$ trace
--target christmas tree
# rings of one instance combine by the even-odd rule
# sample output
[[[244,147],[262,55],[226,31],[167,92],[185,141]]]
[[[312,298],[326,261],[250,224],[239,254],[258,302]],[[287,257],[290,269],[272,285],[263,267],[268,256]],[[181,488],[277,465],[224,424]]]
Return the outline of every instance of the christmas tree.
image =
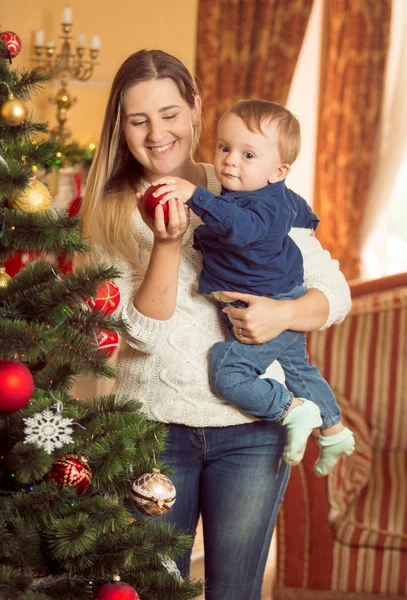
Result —
[[[181,578],[173,559],[191,545],[191,539],[169,525],[158,525],[151,516],[133,518],[124,498],[132,497],[137,508],[146,515],[157,515],[171,509],[175,499],[175,490],[171,482],[157,467],[156,460],[165,445],[165,427],[145,419],[134,398],[116,399],[113,394],[81,402],[70,393],[76,375],[115,376],[107,361],[108,355],[118,346],[118,334],[124,326],[114,314],[119,301],[119,292],[113,280],[119,274],[107,266],[94,264],[64,275],[46,257],[50,255],[85,253],[87,248],[80,238],[78,219],[52,210],[49,192],[35,177],[55,156],[55,142],[38,140],[47,130],[46,125],[38,123],[28,114],[24,102],[47,79],[37,70],[23,71],[11,67],[11,59],[19,53],[19,37],[7,31],[0,35],[0,199],[0,598],[7,600],[85,599],[114,600],[180,600],[197,597],[202,589],[199,584]],[[12,277],[6,271],[18,253],[25,253],[31,260]]]

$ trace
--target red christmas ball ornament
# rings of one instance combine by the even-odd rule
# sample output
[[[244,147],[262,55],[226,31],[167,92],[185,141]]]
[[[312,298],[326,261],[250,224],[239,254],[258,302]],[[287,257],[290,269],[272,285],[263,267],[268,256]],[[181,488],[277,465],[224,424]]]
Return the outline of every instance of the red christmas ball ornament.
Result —
[[[25,252],[21,251],[17,251],[16,253],[12,255],[5,261],[4,265],[8,274],[12,277],[16,274],[29,263],[37,259],[46,260],[46,254],[40,251],[31,252],[29,251]]]
[[[150,218],[155,219],[155,208],[159,203],[160,199],[164,197],[165,193],[156,197],[152,194],[160,187],[165,184],[159,184],[161,185],[151,186],[147,189],[142,198],[143,205],[146,213]],[[169,212],[168,201],[162,205],[164,213],[164,222],[168,224],[169,216]]]
[[[21,409],[28,403],[32,396],[34,389],[34,381],[30,370],[21,362],[9,360],[0,361],[0,412],[7,413],[14,413]]]
[[[93,600],[140,600],[140,597],[137,592],[133,587],[126,583],[122,582],[114,582],[112,583],[106,584],[100,587],[95,596]]]
[[[72,454],[67,454],[67,455],[57,458],[54,462],[48,474],[48,480],[56,482],[58,486],[63,487],[71,485],[74,486],[78,494],[81,494],[86,491],[91,481],[91,471],[86,460],[82,457]]]
[[[85,299],[86,304],[94,311],[102,310],[105,315],[108,315],[116,310],[120,302],[120,293],[119,289],[115,283],[111,281],[103,282],[98,288],[94,297]]]
[[[22,47],[22,43],[20,37],[15,33],[11,31],[7,31],[0,33],[0,39],[7,48],[8,50],[8,54],[2,54],[0,49],[0,55],[1,55],[7,58],[15,58],[20,52]]]
[[[111,356],[116,350],[119,346],[119,342],[120,338],[118,333],[105,328],[100,328],[96,336],[96,343],[98,347],[98,352],[103,355],[107,357]]]

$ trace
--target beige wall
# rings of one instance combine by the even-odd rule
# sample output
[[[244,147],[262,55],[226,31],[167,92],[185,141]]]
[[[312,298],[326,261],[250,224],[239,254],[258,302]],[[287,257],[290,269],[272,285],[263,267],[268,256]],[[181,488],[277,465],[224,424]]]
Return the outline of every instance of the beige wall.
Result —
[[[72,94],[77,97],[77,104],[69,110],[68,125],[75,139],[84,144],[98,140],[106,102],[111,82],[118,67],[128,55],[141,48],[159,48],[172,53],[184,61],[189,68],[194,69],[198,0],[178,0],[174,2],[159,0],[62,0],[14,0],[10,2],[3,2],[0,11],[1,29],[15,31],[22,39],[23,49],[19,56],[13,60],[13,67],[17,68],[34,66],[31,60],[35,29],[45,30],[45,40],[53,39],[59,49],[63,8],[71,5],[73,16],[73,36],[83,32],[89,45],[91,35],[100,35],[102,47],[99,64],[89,82],[69,86]],[[56,125],[55,108],[48,103],[48,96],[56,92],[59,86],[57,81],[47,86],[32,103],[36,118],[49,121],[52,128]]]

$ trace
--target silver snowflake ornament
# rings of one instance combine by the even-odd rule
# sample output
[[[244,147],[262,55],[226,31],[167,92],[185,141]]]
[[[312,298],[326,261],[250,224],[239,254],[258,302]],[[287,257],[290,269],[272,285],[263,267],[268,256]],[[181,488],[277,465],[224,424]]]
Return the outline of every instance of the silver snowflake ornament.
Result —
[[[72,436],[73,430],[71,426],[73,423],[73,419],[62,417],[60,413],[54,413],[51,409],[46,409],[42,412],[36,414],[32,417],[22,419],[26,424],[24,431],[26,435],[25,443],[34,443],[37,447],[42,448],[50,455],[55,449],[60,448],[65,444],[71,443],[73,440]]]

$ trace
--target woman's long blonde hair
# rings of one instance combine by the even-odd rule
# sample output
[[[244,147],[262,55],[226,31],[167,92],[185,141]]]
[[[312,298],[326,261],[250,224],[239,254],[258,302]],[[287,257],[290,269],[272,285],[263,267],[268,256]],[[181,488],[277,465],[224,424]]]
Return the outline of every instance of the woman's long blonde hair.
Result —
[[[181,96],[191,109],[195,107],[195,96],[199,93],[193,77],[179,59],[163,51],[157,50],[140,50],[126,59],[119,69],[113,81],[105,114],[100,141],[89,174],[81,210],[81,233],[84,240],[92,248],[96,237],[101,235],[105,249],[114,255],[120,255],[132,264],[136,264],[131,214],[137,205],[134,189],[140,179],[142,167],[129,151],[123,132],[123,101],[126,90],[143,81],[168,78],[176,83]],[[194,146],[198,142],[199,132],[195,130]]]

